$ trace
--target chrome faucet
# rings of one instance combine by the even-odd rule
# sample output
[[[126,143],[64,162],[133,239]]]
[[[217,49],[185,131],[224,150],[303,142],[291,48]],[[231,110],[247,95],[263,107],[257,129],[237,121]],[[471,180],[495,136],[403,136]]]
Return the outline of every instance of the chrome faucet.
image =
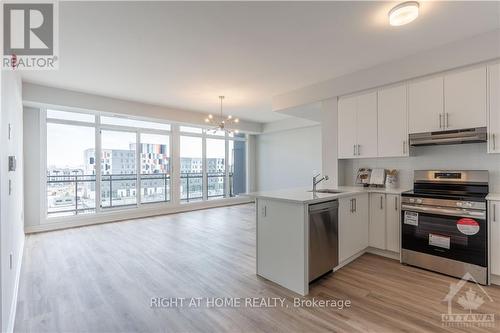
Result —
[[[313,193],[317,192],[316,191],[316,188],[317,184],[318,184],[324,180],[328,180],[329,179],[328,175],[323,176],[321,179],[317,180],[317,178],[322,174],[317,174],[315,177],[314,175],[312,179],[313,189]]]

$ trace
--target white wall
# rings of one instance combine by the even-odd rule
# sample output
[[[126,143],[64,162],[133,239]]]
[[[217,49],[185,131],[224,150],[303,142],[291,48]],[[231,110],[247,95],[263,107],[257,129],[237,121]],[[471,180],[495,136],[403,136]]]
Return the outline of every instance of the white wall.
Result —
[[[0,142],[0,234],[1,306],[1,326],[2,332],[11,332],[13,328],[18,284],[22,259],[22,250],[24,245],[23,216],[23,135],[22,102],[22,87],[20,75],[15,72],[3,71],[1,82]],[[17,170],[8,172],[8,156],[17,156]],[[9,123],[11,127],[11,135],[9,140]],[[9,179],[11,183],[11,192],[9,195]],[[12,259],[12,267],[10,263]]]
[[[472,64],[491,60],[500,57],[500,28],[480,35],[450,43],[436,48],[417,53],[401,59],[321,82],[311,85],[273,97],[273,110],[278,111],[331,98],[410,79]]]
[[[305,186],[310,186],[313,172],[321,172],[322,164],[321,126],[317,126],[307,127],[263,134],[257,136],[256,145],[257,165],[256,169],[257,173],[257,188],[259,191],[266,190],[273,190]]]
[[[23,116],[24,138],[23,137],[24,147],[24,202],[25,216],[24,220],[25,226],[31,226],[40,224],[40,213],[42,196],[41,193],[45,189],[41,181],[40,168],[42,157],[40,140],[42,136],[40,132],[40,110],[35,108],[24,107]]]
[[[334,98],[323,101],[321,106],[322,122],[322,172],[330,176],[330,179],[323,185],[326,186],[336,187],[340,183],[339,178],[342,177],[342,170],[339,170],[338,165],[338,136],[337,132],[338,124],[338,119],[337,98]]]
[[[411,156],[406,158],[384,158],[343,160],[340,164],[344,172],[343,185],[354,185],[357,170],[361,167],[396,169],[400,170],[400,187],[409,188],[413,188],[413,171],[418,170],[437,169],[466,170],[470,169],[475,170],[489,170],[490,178],[490,192],[500,192],[500,154],[486,154],[486,143],[479,143],[477,144],[469,144],[441,146],[415,147],[410,149]]]
[[[189,111],[119,99],[79,92],[45,86],[29,83],[23,83],[23,100],[25,105],[34,107],[47,106],[64,107],[72,109],[80,109],[121,114],[125,116],[130,116],[152,118],[180,123],[206,125],[204,121],[206,114],[198,112]],[[262,124],[250,121],[240,120],[238,127],[242,132],[256,133],[260,133],[262,129]]]

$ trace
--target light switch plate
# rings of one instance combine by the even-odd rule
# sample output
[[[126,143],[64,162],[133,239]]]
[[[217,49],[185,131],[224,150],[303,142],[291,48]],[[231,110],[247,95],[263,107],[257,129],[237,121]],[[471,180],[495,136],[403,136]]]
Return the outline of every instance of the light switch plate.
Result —
[[[17,165],[16,157],[14,156],[9,156],[8,158],[9,164],[8,169],[9,173],[11,171],[15,171],[16,169],[16,163]]]

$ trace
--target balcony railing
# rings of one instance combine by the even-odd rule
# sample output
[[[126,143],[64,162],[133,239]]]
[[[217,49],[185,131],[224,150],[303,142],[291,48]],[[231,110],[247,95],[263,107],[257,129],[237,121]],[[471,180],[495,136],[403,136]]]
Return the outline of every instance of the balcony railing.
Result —
[[[203,173],[181,173],[180,177],[181,183],[181,201],[187,202],[194,201],[202,200],[203,198],[202,186],[203,182]]]
[[[141,203],[170,202],[170,174],[162,173],[154,173],[152,174],[141,174]]]
[[[47,214],[52,216],[61,215],[75,215],[95,212],[96,206],[96,175],[78,175],[47,175]],[[105,209],[116,207],[132,206],[137,205],[137,195],[136,190],[137,174],[109,174],[101,176],[101,207]],[[202,200],[205,192],[208,199],[226,197],[226,180],[225,173],[207,173],[207,183],[203,187],[203,173],[181,173],[181,201],[188,202]],[[141,203],[169,202],[171,190],[171,174],[161,173],[152,174],[140,174],[140,183]],[[229,173],[229,196],[233,196],[232,191],[233,174]]]
[[[203,200],[203,173],[199,172],[200,173],[181,173],[181,201],[186,202]],[[207,183],[204,191],[207,195],[207,199],[222,198],[226,196],[225,186],[226,180],[225,173],[207,173]],[[233,174],[229,173],[230,189],[230,196],[232,196],[232,180]]]
[[[95,212],[95,183],[96,179],[95,175],[47,175],[47,215],[73,215]]]
[[[137,174],[110,174],[101,176],[101,207],[106,208],[129,206],[137,204],[136,188]],[[146,174],[142,173],[140,176],[141,203],[170,202],[170,174],[164,173],[158,173]]]

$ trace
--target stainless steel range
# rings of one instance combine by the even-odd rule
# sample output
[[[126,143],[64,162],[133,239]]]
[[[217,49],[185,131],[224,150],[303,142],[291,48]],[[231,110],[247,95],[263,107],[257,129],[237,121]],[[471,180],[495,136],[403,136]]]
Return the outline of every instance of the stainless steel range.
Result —
[[[477,282],[483,284],[488,284],[488,251],[487,206],[486,197],[488,193],[488,171],[451,171],[421,170],[414,173],[414,190],[402,193],[402,249],[401,262],[461,278],[468,272],[472,275]]]

